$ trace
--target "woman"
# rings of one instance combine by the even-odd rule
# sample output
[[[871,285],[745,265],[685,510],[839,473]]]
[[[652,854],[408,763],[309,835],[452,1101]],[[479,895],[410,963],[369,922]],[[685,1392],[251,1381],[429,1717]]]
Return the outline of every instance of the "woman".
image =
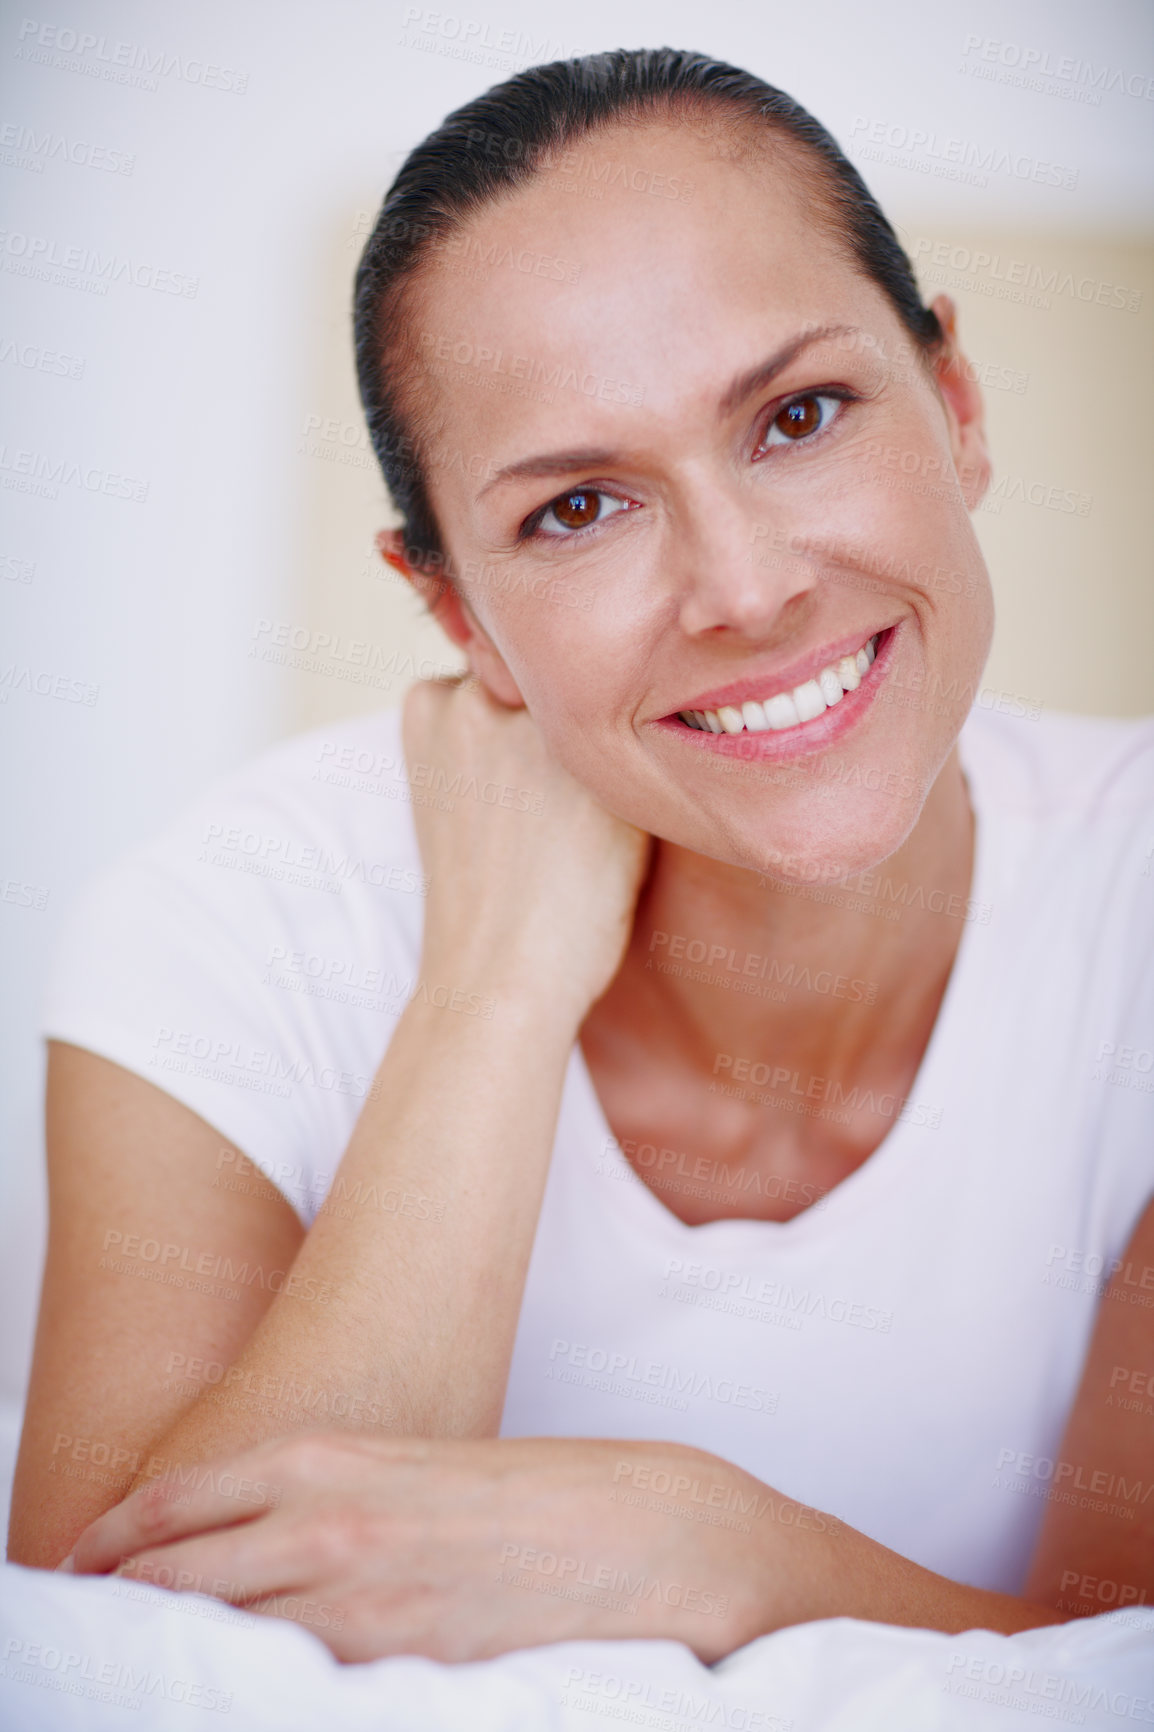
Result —
[[[666,51],[607,54],[528,71],[461,110],[409,157],[386,202],[357,277],[357,359],[371,433],[405,526],[379,543],[469,659],[470,678],[419,684],[392,714],[295,739],[229,781],[96,889],[69,931],[47,1014],[52,1235],[12,1529],[14,1558],[98,1573],[116,1568],[310,1623],[344,1659],[410,1651],[459,1660],[574,1636],[672,1637],[710,1661],[780,1625],[841,1614],[946,1630],[1017,1630],[1144,1597],[1154,1586],[1149,1403],[1137,1398],[1154,1343],[1151,1111],[1139,1077],[1151,1027],[1150,898],[1142,873],[1153,807],[1151,723],[1018,718],[973,706],[992,631],[991,589],[969,518],[990,475],[980,411],[945,296],[924,309],[893,231],[829,136],[781,92],[704,57]]]

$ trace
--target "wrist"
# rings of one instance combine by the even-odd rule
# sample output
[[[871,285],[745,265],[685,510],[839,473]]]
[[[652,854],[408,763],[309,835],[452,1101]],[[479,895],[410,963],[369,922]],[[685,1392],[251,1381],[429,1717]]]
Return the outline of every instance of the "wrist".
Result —
[[[511,1025],[527,1019],[545,1031],[567,1035],[570,1044],[575,1040],[593,999],[579,979],[566,976],[551,958],[529,954],[515,945],[483,945],[468,941],[456,944],[426,943],[410,1000],[418,999],[436,1008],[461,1012],[466,1003],[485,1021]]]
[[[551,1043],[566,1054],[577,1038],[586,1012],[580,1001],[554,991],[543,978],[517,971],[516,967],[474,963],[458,954],[453,959],[440,962],[433,956],[422,963],[408,997],[408,1005],[456,1027],[458,1022],[504,1033],[533,1035],[537,1051]]]

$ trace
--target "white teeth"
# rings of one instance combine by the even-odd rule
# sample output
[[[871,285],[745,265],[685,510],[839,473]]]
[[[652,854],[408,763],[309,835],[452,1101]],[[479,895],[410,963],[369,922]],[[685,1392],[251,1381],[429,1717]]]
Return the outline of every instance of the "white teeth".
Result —
[[[785,728],[798,725],[800,718],[793,696],[788,693],[781,693],[765,701],[763,705],[769,727],[774,730],[779,731]]]
[[[846,655],[791,691],[779,693],[763,701],[746,700],[741,706],[725,705],[716,710],[680,711],[683,721],[703,731],[733,734],[742,732],[779,731],[813,720],[841,701],[843,695],[856,689],[875,658],[877,637],[872,637],[855,655]]]
[[[831,707],[840,701],[843,695],[843,688],[841,680],[835,668],[830,667],[822,670],[818,676],[818,683],[827,707]]]
[[[804,722],[816,719],[827,707],[825,699],[818,681],[814,679],[804,683],[793,690],[792,695],[796,704],[800,720]]]

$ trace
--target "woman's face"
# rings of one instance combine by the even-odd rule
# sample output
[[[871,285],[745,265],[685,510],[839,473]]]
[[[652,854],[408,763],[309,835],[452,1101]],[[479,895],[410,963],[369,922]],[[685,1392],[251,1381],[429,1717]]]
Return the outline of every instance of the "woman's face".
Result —
[[[429,493],[458,581],[437,611],[497,698],[527,704],[558,760],[620,817],[697,853],[787,880],[862,870],[889,856],[909,834],[977,690],[993,627],[989,581],[968,515],[987,479],[978,403],[959,366],[930,372],[882,292],[849,265],[814,220],[812,199],[787,158],[728,152],[691,127],[646,124],[588,138],[514,194],[482,210],[431,262],[412,301],[410,400],[427,430]],[[717,733],[682,718],[712,710]]]

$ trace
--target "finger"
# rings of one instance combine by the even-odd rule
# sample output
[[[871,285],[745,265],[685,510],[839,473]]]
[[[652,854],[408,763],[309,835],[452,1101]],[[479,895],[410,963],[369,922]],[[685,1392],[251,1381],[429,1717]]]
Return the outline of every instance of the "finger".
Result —
[[[195,1464],[184,1470],[180,1479],[165,1478],[138,1489],[94,1521],[79,1537],[73,1555],[75,1573],[106,1573],[126,1557],[198,1532],[248,1522],[280,1504],[281,1487],[244,1473],[245,1457],[232,1462]]]
[[[362,1585],[352,1582],[330,1587],[283,1591],[246,1604],[243,1609],[250,1614],[296,1622],[319,1637],[341,1662],[356,1663],[403,1655],[417,1655],[446,1660],[474,1656],[439,1650],[446,1648],[446,1637],[441,1627],[447,1621],[444,1607],[428,1603],[398,1588],[386,1597],[376,1590],[367,1605]]]
[[[247,1602],[243,1608],[246,1613],[295,1623],[317,1635],[341,1661],[364,1660],[413,1651],[404,1647],[398,1632],[392,1630],[388,1611],[374,1599],[372,1619],[353,1619],[352,1609],[356,1601],[356,1590],[352,1586],[344,1597],[327,1586],[322,1589],[312,1585],[284,1590]]]
[[[221,1529],[143,1551],[120,1562],[113,1574],[177,1592],[201,1593],[246,1609],[251,1602],[290,1592],[317,1594],[317,1559],[311,1554],[307,1534],[288,1524],[270,1521]]]

